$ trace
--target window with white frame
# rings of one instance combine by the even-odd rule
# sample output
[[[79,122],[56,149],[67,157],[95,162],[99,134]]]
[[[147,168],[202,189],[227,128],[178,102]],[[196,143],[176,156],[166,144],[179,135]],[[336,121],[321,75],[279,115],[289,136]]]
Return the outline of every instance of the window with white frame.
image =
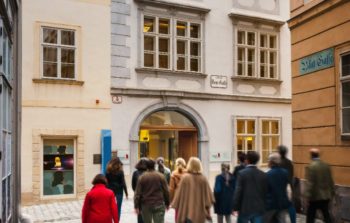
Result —
[[[246,153],[250,151],[255,151],[259,153],[261,157],[260,164],[265,165],[267,164],[269,154],[276,151],[277,147],[280,143],[280,119],[276,119],[256,118],[252,117],[248,118],[241,117],[243,118],[235,118],[235,137],[236,153],[238,158],[239,153]],[[238,162],[238,160],[235,161]]]
[[[350,135],[350,52],[349,54],[343,55],[341,57],[341,75],[340,79],[341,89],[341,126],[342,134],[345,135]]]
[[[160,17],[144,15],[143,20],[143,67],[148,68],[193,72],[201,72],[202,56],[202,46],[201,23],[175,19],[170,17]]]
[[[44,78],[71,79],[76,79],[76,43],[75,30],[67,29],[63,29],[48,27],[42,27],[41,44],[41,50],[42,60],[41,58],[42,76]]]
[[[246,153],[249,151],[257,151],[256,144],[256,120],[254,119],[236,119],[236,148],[237,155],[240,153]]]
[[[268,157],[272,152],[276,152],[277,147],[280,143],[280,133],[279,120],[268,120],[262,119],[261,122],[261,164],[267,164],[268,162]]]
[[[257,31],[238,29],[236,33],[236,75],[239,76],[257,78],[274,79],[278,79],[278,38],[277,34],[272,33],[268,33]]]

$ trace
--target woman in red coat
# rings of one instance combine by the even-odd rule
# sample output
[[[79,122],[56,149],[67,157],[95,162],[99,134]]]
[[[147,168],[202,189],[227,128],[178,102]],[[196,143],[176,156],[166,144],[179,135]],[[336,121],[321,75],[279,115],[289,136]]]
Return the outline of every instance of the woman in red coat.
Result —
[[[86,195],[82,211],[82,223],[110,223],[115,222],[113,223],[118,223],[118,211],[115,197],[113,191],[106,189],[107,181],[104,175],[98,173],[92,182],[93,186],[94,185],[92,189]]]

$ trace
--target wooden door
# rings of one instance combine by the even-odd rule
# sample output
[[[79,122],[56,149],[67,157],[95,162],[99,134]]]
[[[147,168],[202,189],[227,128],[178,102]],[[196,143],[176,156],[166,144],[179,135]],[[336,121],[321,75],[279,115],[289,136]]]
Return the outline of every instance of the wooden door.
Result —
[[[197,135],[197,131],[179,131],[179,141],[178,150],[179,152],[178,157],[180,157],[184,158],[187,163],[188,161],[191,156],[195,156],[198,157],[198,148]]]

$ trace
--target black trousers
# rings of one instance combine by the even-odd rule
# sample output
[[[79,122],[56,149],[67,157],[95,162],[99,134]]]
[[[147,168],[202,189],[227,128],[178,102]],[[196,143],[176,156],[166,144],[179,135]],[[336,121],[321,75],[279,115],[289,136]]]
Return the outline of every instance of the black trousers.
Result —
[[[309,206],[307,212],[307,218],[306,222],[309,223],[315,223],[316,211],[319,210],[322,212],[324,219],[325,223],[332,223],[332,222],[329,211],[329,200],[320,200],[318,201],[309,201]]]

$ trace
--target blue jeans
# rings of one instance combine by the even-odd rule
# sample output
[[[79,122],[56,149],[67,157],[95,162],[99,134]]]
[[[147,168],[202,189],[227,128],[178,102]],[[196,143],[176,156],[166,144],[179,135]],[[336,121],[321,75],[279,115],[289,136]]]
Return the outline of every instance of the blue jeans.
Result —
[[[116,197],[118,209],[118,220],[120,221],[121,212],[121,208],[123,199],[123,193],[119,194],[116,194]]]
[[[288,209],[289,214],[291,222],[292,223],[296,223],[296,210],[293,205],[292,203]]]
[[[247,222],[254,223],[262,223],[262,216],[258,214],[243,215],[239,214],[237,221],[237,223],[249,223]]]

